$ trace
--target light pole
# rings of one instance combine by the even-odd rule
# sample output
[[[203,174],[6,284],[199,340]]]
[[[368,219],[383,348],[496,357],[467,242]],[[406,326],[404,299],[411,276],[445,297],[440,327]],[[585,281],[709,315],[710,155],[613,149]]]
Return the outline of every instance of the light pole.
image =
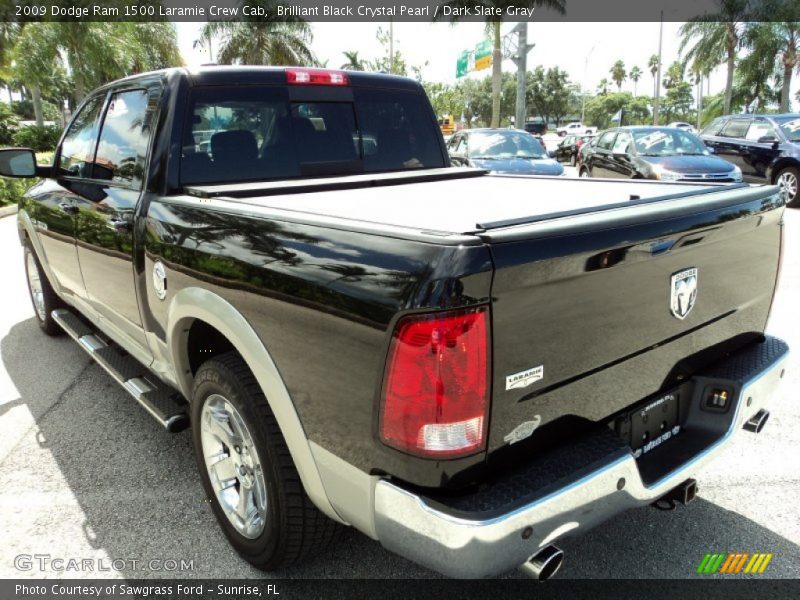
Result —
[[[588,63],[591,56],[595,48],[596,48],[597,42],[595,42],[587,54],[584,63],[584,68],[583,81],[581,85],[581,101],[582,99],[581,108],[581,123],[584,123],[585,119],[585,112],[586,94],[583,88],[583,84],[586,80],[588,72]]]
[[[658,126],[659,122],[660,90],[661,84],[662,49],[663,33],[663,9],[660,13],[659,43],[658,50],[658,60],[656,80],[656,88],[654,97],[653,112],[653,124]]]
[[[394,52],[394,42],[393,23],[393,19],[390,19],[389,24],[389,35],[390,57],[389,63],[390,65],[390,73],[394,75],[394,63],[395,59]]]

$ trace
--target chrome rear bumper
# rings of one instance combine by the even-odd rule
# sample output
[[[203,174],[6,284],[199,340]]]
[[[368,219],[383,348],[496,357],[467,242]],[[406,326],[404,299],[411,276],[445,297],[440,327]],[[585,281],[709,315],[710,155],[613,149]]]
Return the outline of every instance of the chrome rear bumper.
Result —
[[[783,376],[788,356],[788,347],[778,339],[768,338],[763,344],[763,350],[736,355],[726,362],[723,375],[714,372],[713,377],[726,377],[739,381],[739,392],[732,403],[727,429],[715,440],[678,467],[651,483],[643,481],[637,461],[629,450],[617,453],[614,458],[584,476],[533,501],[491,518],[481,519],[451,511],[426,497],[413,493],[387,480],[378,481],[375,490],[375,523],[378,537],[384,547],[415,562],[452,577],[475,578],[494,576],[519,566],[560,537],[585,531],[623,511],[652,503],[689,478],[696,476],[698,470],[722,449],[753,415],[763,408]],[[696,407],[691,407],[687,424],[708,418]]]

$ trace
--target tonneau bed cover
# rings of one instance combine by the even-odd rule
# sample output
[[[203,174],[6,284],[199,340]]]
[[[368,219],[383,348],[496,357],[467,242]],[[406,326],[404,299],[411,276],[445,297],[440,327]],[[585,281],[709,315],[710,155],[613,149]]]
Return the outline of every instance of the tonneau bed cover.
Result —
[[[487,175],[483,171],[459,169],[437,169],[410,173],[375,174],[297,182],[285,181],[190,187],[185,190],[189,195],[204,199],[216,199],[298,213],[453,234],[475,234],[488,230],[541,221],[569,215],[639,205],[661,200],[689,197],[742,187],[744,184],[689,184],[642,181]]]

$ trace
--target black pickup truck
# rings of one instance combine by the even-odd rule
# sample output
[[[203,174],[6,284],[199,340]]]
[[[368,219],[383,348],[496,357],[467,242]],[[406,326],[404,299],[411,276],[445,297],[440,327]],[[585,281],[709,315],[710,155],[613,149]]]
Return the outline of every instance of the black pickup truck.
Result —
[[[210,68],[157,71],[114,82],[89,95],[64,133],[51,167],[37,167],[30,149],[0,150],[2,175],[42,177],[19,204],[18,223],[35,315],[47,335],[65,331],[170,432],[191,426],[199,471],[214,513],[231,543],[246,560],[265,571],[283,567],[332,542],[340,525],[351,525],[401,555],[453,577],[486,577],[520,567],[542,580],[556,572],[563,553],[552,544],[634,506],[691,501],[697,470],[743,429],[758,433],[767,419],[766,405],[785,368],[788,347],[764,333],[780,270],[784,202],[777,186],[717,185],[496,176],[477,170],[451,169],[434,112],[417,82],[388,75],[294,68]]]

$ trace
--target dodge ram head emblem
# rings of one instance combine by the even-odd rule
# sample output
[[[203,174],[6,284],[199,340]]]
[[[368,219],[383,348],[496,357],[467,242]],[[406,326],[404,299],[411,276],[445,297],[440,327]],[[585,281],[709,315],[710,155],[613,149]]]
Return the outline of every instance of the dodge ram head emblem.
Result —
[[[685,319],[694,307],[696,301],[698,288],[698,268],[689,268],[672,275],[670,287],[671,291],[670,307],[672,315],[681,320]]]

